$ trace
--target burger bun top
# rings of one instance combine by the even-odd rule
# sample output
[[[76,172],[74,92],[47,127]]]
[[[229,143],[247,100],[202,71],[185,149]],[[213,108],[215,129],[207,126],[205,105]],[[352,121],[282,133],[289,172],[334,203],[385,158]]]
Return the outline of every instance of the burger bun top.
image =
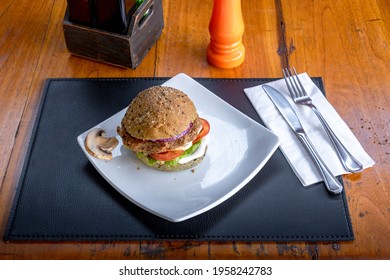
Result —
[[[196,109],[191,99],[183,92],[175,88],[164,86],[153,86],[139,93],[130,104],[122,121],[122,125],[130,135],[136,138],[144,140],[150,140],[165,139],[177,136],[187,129],[198,117]]]

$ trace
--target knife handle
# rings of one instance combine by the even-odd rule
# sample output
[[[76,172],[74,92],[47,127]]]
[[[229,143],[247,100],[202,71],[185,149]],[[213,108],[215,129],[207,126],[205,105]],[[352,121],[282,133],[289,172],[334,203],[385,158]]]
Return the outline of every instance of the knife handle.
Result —
[[[298,136],[301,141],[304,145],[305,147],[308,151],[311,157],[316,164],[316,165],[324,180],[325,185],[328,191],[334,194],[338,194],[342,192],[343,188],[341,184],[331,172],[327,167],[320,157],[318,153],[309,139],[305,133],[299,133]]]

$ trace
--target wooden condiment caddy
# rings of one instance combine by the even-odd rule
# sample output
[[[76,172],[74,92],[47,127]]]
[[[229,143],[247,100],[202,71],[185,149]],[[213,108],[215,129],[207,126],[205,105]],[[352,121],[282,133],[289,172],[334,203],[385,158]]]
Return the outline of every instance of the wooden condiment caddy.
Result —
[[[162,6],[161,0],[145,0],[138,8],[134,7],[130,13],[131,17],[128,29],[126,34],[114,33],[90,27],[75,23],[69,21],[68,10],[65,14],[63,22],[63,28],[65,40],[68,49],[72,54],[102,62],[119,66],[134,69],[138,66],[149,50],[156,42],[160,36],[164,25]]]

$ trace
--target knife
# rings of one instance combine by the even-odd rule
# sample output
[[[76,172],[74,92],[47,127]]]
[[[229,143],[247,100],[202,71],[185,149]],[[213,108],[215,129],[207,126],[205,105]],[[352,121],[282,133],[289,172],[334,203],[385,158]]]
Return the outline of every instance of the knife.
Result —
[[[341,193],[343,189],[341,184],[330,171],[320,157],[318,153],[309,139],[299,119],[294,110],[285,97],[276,89],[272,87],[267,85],[263,85],[262,87],[274,104],[283,117],[295,133],[298,138],[303,144],[307,150],[318,169],[324,180],[325,185],[327,189],[330,193],[337,194]]]

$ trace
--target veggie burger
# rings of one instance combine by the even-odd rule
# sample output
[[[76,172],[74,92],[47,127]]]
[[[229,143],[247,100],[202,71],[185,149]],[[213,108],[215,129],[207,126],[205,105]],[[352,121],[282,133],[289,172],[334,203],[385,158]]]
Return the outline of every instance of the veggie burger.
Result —
[[[195,166],[201,162],[206,154],[207,148],[208,137],[206,137],[210,130],[210,125],[207,120],[200,118],[192,101],[185,93],[177,89],[165,86],[154,86],[139,93],[130,104],[121,122],[121,126],[116,129],[122,139],[125,146],[134,152],[137,157],[143,162],[149,166],[162,170],[171,171],[187,169]]]

